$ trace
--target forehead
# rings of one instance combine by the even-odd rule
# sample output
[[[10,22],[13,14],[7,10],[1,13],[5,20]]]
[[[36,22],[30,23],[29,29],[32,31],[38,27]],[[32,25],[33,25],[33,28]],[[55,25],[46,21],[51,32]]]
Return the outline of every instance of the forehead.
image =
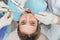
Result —
[[[31,20],[35,20],[36,21],[37,20],[35,16],[33,15],[35,14],[28,14],[26,13],[22,15],[20,19],[21,20],[26,20],[30,19]]]

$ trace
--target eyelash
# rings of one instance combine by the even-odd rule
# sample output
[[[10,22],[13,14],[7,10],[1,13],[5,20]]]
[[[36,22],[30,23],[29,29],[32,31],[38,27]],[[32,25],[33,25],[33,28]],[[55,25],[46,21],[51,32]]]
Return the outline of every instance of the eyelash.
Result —
[[[35,23],[34,22],[30,22],[30,23],[31,26],[35,26]],[[21,22],[21,25],[25,25],[27,23],[25,22]]]
[[[31,22],[30,25],[35,26],[35,23],[33,22]]]
[[[21,22],[22,25],[25,25],[27,23],[25,22]]]

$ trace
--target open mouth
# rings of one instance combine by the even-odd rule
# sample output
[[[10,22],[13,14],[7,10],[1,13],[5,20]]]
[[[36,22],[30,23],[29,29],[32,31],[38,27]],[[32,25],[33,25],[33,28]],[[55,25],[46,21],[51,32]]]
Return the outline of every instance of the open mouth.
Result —
[[[32,14],[31,9],[27,9],[25,12],[29,14],[31,14],[31,12]]]

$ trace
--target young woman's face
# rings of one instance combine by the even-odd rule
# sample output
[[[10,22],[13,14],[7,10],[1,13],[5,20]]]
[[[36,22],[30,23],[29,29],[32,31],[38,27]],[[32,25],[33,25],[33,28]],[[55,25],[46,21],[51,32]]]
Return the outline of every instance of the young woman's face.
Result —
[[[28,13],[29,12],[24,12],[24,13],[20,19],[19,23],[19,27],[20,31],[24,33],[29,35],[35,32],[37,28],[37,20],[33,14],[32,14],[31,10],[27,10],[30,12]]]

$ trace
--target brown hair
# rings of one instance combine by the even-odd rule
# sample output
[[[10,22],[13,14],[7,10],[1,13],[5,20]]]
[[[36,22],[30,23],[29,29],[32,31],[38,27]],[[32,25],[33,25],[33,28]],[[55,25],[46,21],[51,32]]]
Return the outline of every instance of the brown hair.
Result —
[[[21,40],[37,40],[37,39],[40,35],[41,28],[39,27],[39,23],[37,23],[38,25],[37,24],[37,28],[36,32],[35,32],[29,36],[28,35],[21,32],[20,31],[18,26],[18,28],[17,32],[18,30],[18,35]]]

